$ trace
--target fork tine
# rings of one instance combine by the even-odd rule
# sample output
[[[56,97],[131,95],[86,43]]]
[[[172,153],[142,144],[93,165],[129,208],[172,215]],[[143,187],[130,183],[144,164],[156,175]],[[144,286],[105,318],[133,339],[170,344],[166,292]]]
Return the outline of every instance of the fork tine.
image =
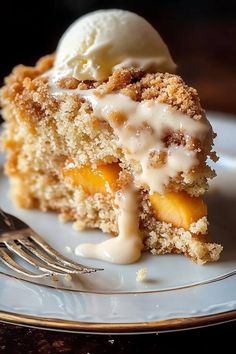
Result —
[[[5,250],[1,249],[0,250],[0,259],[6,266],[12,270],[21,274],[22,275],[33,278],[41,278],[51,275],[48,273],[44,273],[36,274],[29,271],[28,270],[17,263],[9,256]]]
[[[53,259],[46,254],[47,253],[42,252],[40,248],[35,245],[34,244],[30,239],[19,239],[18,242],[27,249],[31,253],[42,261],[49,265],[49,266],[62,271],[65,273],[72,274],[81,273],[88,273],[90,272],[87,268],[83,267],[77,267],[77,269],[72,269],[64,266],[55,262],[56,260]]]
[[[0,239],[0,243],[4,244],[7,248],[16,254],[30,264],[42,271],[50,273],[67,274],[85,274],[95,272],[103,269],[85,266],[69,260],[63,256],[49,245],[47,242],[30,228],[26,223],[14,216],[6,213],[0,208],[0,233],[3,237]],[[14,260],[10,257],[14,262]]]
[[[33,266],[34,266],[41,271],[53,274],[58,274],[63,275],[72,273],[70,270],[60,267],[53,266],[53,267],[47,264],[43,264],[36,258],[25,252],[20,245],[17,245],[15,241],[5,241],[4,243],[7,248],[14,253],[20,257]]]
[[[31,235],[30,233],[30,238],[48,254],[57,260],[58,263],[64,266],[74,269],[78,270],[78,268],[82,270],[86,270],[86,273],[99,271],[104,269],[98,268],[88,267],[69,260],[60,254],[54,249],[36,233],[32,233]]]

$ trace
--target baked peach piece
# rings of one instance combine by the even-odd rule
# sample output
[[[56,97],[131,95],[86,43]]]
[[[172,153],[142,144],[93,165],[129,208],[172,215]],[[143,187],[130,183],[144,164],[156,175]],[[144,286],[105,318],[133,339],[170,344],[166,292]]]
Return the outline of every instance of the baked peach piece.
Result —
[[[200,219],[207,216],[207,207],[201,197],[192,197],[185,192],[168,192],[163,195],[156,193],[150,195],[150,200],[158,220],[171,224],[175,227],[179,228],[183,228],[189,230],[192,223],[196,222]]]
[[[118,180],[121,169],[117,163],[112,163],[114,164],[101,165],[94,169],[90,166],[74,167],[69,164],[63,170],[63,175],[75,186],[81,186],[85,192],[90,195],[94,195],[96,193],[106,194],[110,191],[115,192],[118,188]]]

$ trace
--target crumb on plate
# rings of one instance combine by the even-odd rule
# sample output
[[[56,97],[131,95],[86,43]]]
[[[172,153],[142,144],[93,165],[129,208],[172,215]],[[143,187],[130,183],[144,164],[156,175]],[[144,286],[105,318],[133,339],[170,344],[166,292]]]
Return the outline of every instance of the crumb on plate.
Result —
[[[146,278],[147,272],[147,268],[145,267],[141,268],[136,272],[136,281],[139,282],[143,282]]]

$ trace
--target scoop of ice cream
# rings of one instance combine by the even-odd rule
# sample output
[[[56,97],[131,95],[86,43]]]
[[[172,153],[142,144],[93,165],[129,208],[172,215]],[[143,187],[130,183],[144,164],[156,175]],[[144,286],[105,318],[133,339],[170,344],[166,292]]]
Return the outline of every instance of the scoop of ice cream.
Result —
[[[55,64],[55,69],[64,76],[72,76],[77,79],[82,80],[105,80],[111,75],[113,71],[119,68],[134,67],[147,71],[173,72],[176,66],[171,57],[168,49],[157,31],[143,18],[129,11],[117,10],[100,10],[81,17],[71,25],[62,37],[57,48]]]

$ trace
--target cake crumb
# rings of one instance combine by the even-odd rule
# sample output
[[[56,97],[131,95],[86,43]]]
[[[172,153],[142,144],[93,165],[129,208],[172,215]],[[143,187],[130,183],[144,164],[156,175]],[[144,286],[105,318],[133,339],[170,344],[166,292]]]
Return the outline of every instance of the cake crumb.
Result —
[[[73,229],[76,231],[82,231],[86,228],[86,224],[85,221],[79,220],[78,220],[74,222],[73,225]]]
[[[198,221],[191,224],[190,227],[190,231],[195,234],[206,234],[208,227],[208,222],[206,217],[202,217],[202,218],[198,220]]]
[[[146,278],[147,272],[147,268],[145,267],[141,268],[136,272],[136,281],[139,282],[144,282]]]

